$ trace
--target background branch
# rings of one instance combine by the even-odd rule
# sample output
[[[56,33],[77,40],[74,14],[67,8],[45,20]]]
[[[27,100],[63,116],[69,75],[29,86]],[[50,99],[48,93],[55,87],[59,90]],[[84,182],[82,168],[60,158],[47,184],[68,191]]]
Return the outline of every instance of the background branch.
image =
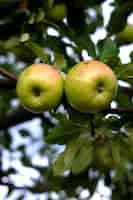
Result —
[[[16,82],[11,80],[9,80],[1,79],[0,82],[0,89],[7,89],[5,90],[11,89],[15,89],[16,85]]]
[[[15,126],[17,124],[22,123],[29,120],[33,119],[37,117],[41,118],[42,120],[52,127],[56,126],[55,125],[54,123],[50,121],[50,119],[46,117],[46,116],[42,114],[44,113],[38,114],[32,113],[26,110],[25,110],[21,107],[20,107],[17,109],[7,113],[4,116],[3,113],[0,115],[0,130],[10,128],[8,127]],[[109,108],[103,111],[103,113],[112,113],[119,114],[126,113],[133,114],[133,107],[126,108],[122,107],[118,107],[120,108]]]
[[[130,96],[133,96],[133,86],[131,87],[127,87],[119,86],[118,91],[119,89],[121,93],[122,92]]]
[[[6,70],[2,68],[0,68],[0,74],[5,77],[15,82],[17,82],[17,79],[15,75]]]
[[[128,114],[129,113],[133,114],[133,107],[123,108],[125,107],[119,107],[117,108],[109,108],[103,111],[105,113],[114,113],[118,114],[127,113]]]
[[[42,183],[39,184],[39,186],[31,186],[33,187],[27,186],[17,186],[12,183],[6,182],[2,182],[4,181],[0,180],[0,185],[2,186],[6,186],[13,189],[18,190],[28,190],[34,193],[47,192],[48,190],[48,186],[46,184]]]
[[[21,107],[19,107],[19,108],[9,112],[4,115],[3,116],[3,112],[0,116],[0,130],[10,128],[8,127],[15,126],[17,124],[22,123],[26,121],[30,120],[34,118],[39,117],[42,119],[42,115],[44,114],[38,114],[32,113],[27,111]],[[44,116],[43,115],[43,120],[45,120],[45,122],[51,126],[55,126],[54,125],[49,119]]]

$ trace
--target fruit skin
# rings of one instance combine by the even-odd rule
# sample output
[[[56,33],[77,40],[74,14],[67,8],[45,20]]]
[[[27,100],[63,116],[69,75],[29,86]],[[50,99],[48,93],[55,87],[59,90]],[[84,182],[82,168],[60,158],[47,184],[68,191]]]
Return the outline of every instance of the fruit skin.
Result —
[[[67,12],[67,8],[65,4],[63,3],[59,3],[61,4],[57,4],[52,7],[48,10],[48,17],[51,19],[56,20],[54,21],[59,21],[63,19],[65,16],[66,18]]]
[[[24,69],[24,70],[20,75],[17,82],[16,91],[21,103],[24,107],[32,112],[38,113],[39,112],[43,112],[51,109],[58,105],[61,99],[63,92],[63,84],[64,82],[62,77],[60,71],[52,66],[45,64],[34,64],[30,66]]]
[[[116,77],[114,73],[109,66],[99,61],[93,60],[91,61],[83,61],[78,64],[75,65],[68,73],[66,77],[65,84],[65,90],[66,96],[70,105],[76,110],[85,113],[90,112],[94,113],[95,112],[99,112],[107,107],[112,100],[115,95],[117,91],[117,81]]]
[[[116,35],[116,37],[118,44],[125,44],[128,43],[126,44],[131,43],[133,42],[133,25],[127,24],[123,30]]]

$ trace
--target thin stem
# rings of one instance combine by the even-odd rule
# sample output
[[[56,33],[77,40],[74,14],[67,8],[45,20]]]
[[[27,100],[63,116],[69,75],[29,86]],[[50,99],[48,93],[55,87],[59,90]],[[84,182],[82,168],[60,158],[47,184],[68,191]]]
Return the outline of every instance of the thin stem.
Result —
[[[133,115],[133,107],[123,108],[125,107],[119,107],[117,108],[109,108],[103,111],[103,113],[117,113],[115,114],[129,113],[129,114],[132,113]]]
[[[16,82],[17,80],[16,76],[13,74],[2,68],[0,68],[0,74],[5,77],[7,77],[7,78],[12,80]]]
[[[48,186],[46,184],[40,183],[40,187],[32,186],[34,187],[26,186],[16,186],[12,183],[8,182],[3,182],[1,179],[0,181],[0,185],[9,187],[10,188],[18,190],[28,190],[34,193],[35,193],[47,192],[48,190]]]

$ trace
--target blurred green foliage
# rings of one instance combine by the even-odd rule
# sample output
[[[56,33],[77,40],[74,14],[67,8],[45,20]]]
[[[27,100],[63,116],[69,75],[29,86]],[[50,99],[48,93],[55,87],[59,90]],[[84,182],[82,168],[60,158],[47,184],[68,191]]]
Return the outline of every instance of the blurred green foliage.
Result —
[[[109,65],[115,72],[119,80],[123,80],[128,85],[128,89],[121,86],[114,100],[116,107],[116,112],[111,112],[111,109],[105,111],[94,115],[88,114],[82,114],[75,111],[68,105],[64,97],[61,104],[55,109],[39,115],[33,115],[26,112],[17,112],[20,106],[14,89],[4,88],[1,82],[7,78],[0,75],[0,178],[0,184],[7,185],[8,189],[7,197],[10,197],[14,191],[19,190],[19,194],[17,199],[25,199],[25,195],[22,191],[30,191],[28,198],[29,200],[33,193],[38,200],[41,194],[52,200],[52,192],[57,192],[59,199],[68,199],[72,196],[78,199],[81,192],[85,188],[89,190],[91,196],[95,191],[99,180],[104,179],[104,183],[109,186],[112,191],[112,200],[133,199],[133,152],[132,148],[133,142],[133,124],[132,120],[133,114],[132,103],[133,85],[133,63],[131,54],[129,63],[123,64],[119,56],[120,48],[124,43],[124,39],[120,45],[117,41],[117,33],[123,30],[127,23],[127,19],[133,10],[133,4],[132,0],[125,1],[119,0],[114,0],[111,5],[113,9],[108,23],[105,28],[103,14],[104,11],[102,5],[108,2],[103,0],[7,0],[0,0],[0,67],[17,76],[27,66],[33,63],[44,62],[53,65],[58,68],[63,72],[67,73],[70,68],[78,62],[85,59],[84,53],[92,59],[98,59]],[[25,184],[21,186],[11,177],[23,174],[25,169],[35,170],[38,175],[37,178],[29,177],[32,184]],[[36,118],[40,121],[36,126],[36,133],[33,129],[19,127],[16,132],[11,131],[10,126],[17,126],[18,124],[32,119]],[[97,42],[92,39],[92,35],[102,27],[106,32],[105,37],[99,38]],[[63,4],[63,10],[57,11],[50,17],[50,10],[54,8],[58,4]],[[23,167],[19,169],[15,165],[15,160]],[[120,112],[119,108],[124,108],[124,112]],[[35,162],[36,156],[41,161]],[[4,156],[6,151],[9,157]],[[6,128],[2,128],[3,123]],[[63,195],[60,191],[64,191]],[[47,163],[44,158],[47,158]],[[8,166],[5,165],[10,162]],[[79,186],[81,189],[79,193]]]

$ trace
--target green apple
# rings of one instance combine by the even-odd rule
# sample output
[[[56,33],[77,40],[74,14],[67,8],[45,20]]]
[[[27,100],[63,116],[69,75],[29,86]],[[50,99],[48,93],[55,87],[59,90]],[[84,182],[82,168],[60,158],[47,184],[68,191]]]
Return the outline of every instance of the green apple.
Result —
[[[34,64],[30,66],[24,69],[24,70],[20,75],[17,82],[16,91],[22,105],[29,110],[36,113],[46,111],[51,109],[58,105],[61,99],[63,92],[63,84],[64,82],[61,74],[59,70],[47,64]]]
[[[56,21],[59,21],[63,19],[65,16],[66,18],[67,12],[67,8],[65,4],[63,3],[58,3],[60,4],[56,4],[48,10],[48,16],[51,20],[52,19]]]
[[[93,60],[89,61],[83,61],[78,64],[75,65],[68,73],[66,77],[65,84],[65,90],[66,96],[70,105],[76,110],[85,113],[90,112],[94,113],[95,112],[99,112],[105,109],[109,104],[112,100],[116,93],[117,89],[117,80],[115,75],[111,68],[105,64],[99,61]]]
[[[132,43],[133,41],[133,25],[127,24],[123,30],[117,34],[116,35],[117,42],[120,44]]]

